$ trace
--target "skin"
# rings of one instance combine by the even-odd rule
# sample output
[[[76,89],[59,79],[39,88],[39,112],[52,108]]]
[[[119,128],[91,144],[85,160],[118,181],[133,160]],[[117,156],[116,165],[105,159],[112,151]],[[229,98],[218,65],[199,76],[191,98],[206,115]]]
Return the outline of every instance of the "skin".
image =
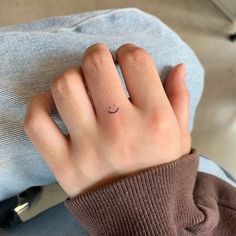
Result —
[[[58,182],[70,198],[111,182],[125,176],[136,173],[144,169],[173,161],[190,152],[191,148],[191,139],[188,128],[189,112],[189,95],[184,81],[185,73],[185,64],[180,64],[172,69],[163,87],[156,67],[152,59],[145,49],[129,44],[122,45],[117,51],[116,58],[121,68],[130,97],[127,96],[123,88],[111,54],[106,45],[102,44],[94,44],[87,49],[83,57],[81,66],[70,68],[57,78],[52,81],[49,91],[34,95],[25,115],[24,130],[26,134],[45,161],[55,176]],[[56,108],[69,132],[68,136],[64,135],[50,117],[51,112]]]

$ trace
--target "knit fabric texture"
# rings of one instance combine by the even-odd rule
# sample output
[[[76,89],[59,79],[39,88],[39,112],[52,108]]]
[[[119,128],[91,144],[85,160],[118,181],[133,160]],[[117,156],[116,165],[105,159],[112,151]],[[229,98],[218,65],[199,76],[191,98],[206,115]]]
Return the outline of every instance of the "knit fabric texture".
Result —
[[[86,193],[80,195],[72,199],[68,198],[65,202],[66,207],[80,222],[88,231],[92,235],[167,235],[236,235],[236,189],[232,186],[217,177],[204,173],[197,172],[199,157],[197,151],[193,149],[189,155],[186,155],[175,161],[150,168],[129,176],[124,177],[104,186],[98,187]]]

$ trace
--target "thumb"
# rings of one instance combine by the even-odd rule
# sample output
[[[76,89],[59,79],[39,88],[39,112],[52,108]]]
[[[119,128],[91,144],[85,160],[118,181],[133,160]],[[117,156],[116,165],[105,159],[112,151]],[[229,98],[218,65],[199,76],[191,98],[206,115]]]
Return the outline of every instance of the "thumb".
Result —
[[[174,112],[179,123],[180,128],[182,132],[184,132],[188,131],[189,117],[189,93],[187,88],[185,84],[185,78],[186,68],[184,64],[179,64],[173,68],[168,76],[164,86],[168,98]]]

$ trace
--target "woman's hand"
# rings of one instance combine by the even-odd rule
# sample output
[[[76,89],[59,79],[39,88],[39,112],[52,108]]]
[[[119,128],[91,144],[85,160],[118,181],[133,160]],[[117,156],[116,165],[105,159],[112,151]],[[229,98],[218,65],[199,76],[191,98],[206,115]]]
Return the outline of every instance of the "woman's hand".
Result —
[[[125,44],[118,49],[116,57],[122,71],[130,98],[128,98],[123,88],[110,51],[104,44],[95,44],[87,49],[83,58],[81,67],[70,69],[52,82],[48,93],[42,93],[34,96],[25,116],[24,128],[25,132],[35,147],[47,163],[61,186],[71,198],[96,186],[102,185],[123,176],[131,174],[146,168],[173,161],[190,152],[191,146],[191,138],[188,130],[189,110],[189,98],[187,89],[184,82],[185,68],[183,64],[178,65],[172,70],[167,79],[164,90],[154,63],[148,53],[143,49],[131,44]],[[55,105],[70,135],[64,135],[53,121],[50,116]]]

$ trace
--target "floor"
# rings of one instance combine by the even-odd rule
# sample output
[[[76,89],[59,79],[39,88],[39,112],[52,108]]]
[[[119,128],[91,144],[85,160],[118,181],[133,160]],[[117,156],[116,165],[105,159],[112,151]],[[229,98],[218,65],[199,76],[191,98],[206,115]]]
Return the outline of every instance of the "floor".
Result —
[[[229,33],[236,32],[236,25],[230,22],[218,8],[209,0],[137,0],[123,0],[119,1],[105,0],[88,0],[84,1],[72,0],[43,0],[39,1],[31,0],[1,0],[0,15],[0,26],[23,23],[42,18],[70,14],[98,9],[104,9],[126,7],[136,7],[153,14],[157,16],[181,36],[193,49],[199,57],[205,68],[206,72],[204,93],[199,107],[197,113],[194,130],[192,134],[193,142],[193,146],[203,153],[223,166],[236,176],[236,68],[236,44],[226,40]],[[41,199],[30,210],[22,215],[22,219],[27,219],[51,205],[63,200],[66,196],[64,192],[55,184],[55,185],[45,187]]]

